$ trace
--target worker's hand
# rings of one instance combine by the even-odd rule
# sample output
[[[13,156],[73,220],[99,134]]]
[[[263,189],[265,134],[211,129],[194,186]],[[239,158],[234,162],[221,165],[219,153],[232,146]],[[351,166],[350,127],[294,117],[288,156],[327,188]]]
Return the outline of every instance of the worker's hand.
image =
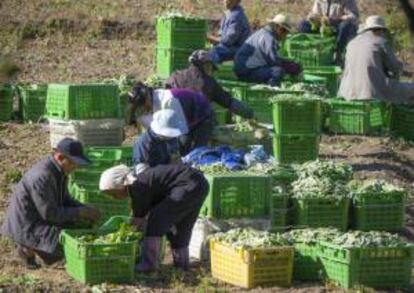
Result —
[[[91,206],[86,206],[88,205],[79,208],[78,216],[82,219],[80,220],[85,220],[95,222],[101,217],[101,214],[99,210]]]
[[[220,42],[220,38],[212,34],[208,34],[207,36],[207,40],[214,45]]]
[[[140,218],[138,217],[134,217],[131,222],[132,225],[136,227],[136,230],[142,230],[145,222],[145,218],[144,217]]]

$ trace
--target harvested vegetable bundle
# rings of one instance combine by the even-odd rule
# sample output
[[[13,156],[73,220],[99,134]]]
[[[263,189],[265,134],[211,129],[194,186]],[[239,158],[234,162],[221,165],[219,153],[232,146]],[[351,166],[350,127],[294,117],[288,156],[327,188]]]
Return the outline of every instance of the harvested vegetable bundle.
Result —
[[[391,184],[383,180],[369,180],[365,181],[354,181],[350,182],[349,186],[353,192],[353,199],[371,198],[372,197],[384,199],[403,198],[405,197],[405,193],[403,189],[397,186]]]
[[[272,233],[246,228],[248,229],[242,229],[238,228],[236,229],[232,229],[225,233],[219,233],[214,236],[215,241],[216,240],[230,245],[234,248],[246,249],[265,248],[269,248],[277,246],[287,246],[291,245],[288,239],[281,234],[276,233]]]
[[[347,198],[351,196],[351,192],[348,186],[340,182],[334,182],[328,178],[308,177],[301,177],[292,183],[293,189],[293,197],[298,199],[313,198],[325,198],[340,199]]]
[[[352,175],[352,167],[348,164],[343,162],[331,161],[325,161],[315,160],[317,161],[312,161],[299,165],[295,166],[295,169],[299,175],[299,177],[308,177],[310,176],[320,178],[327,178],[331,180],[342,181],[347,181],[351,179]]]
[[[339,234],[335,237],[332,237],[329,242],[335,245],[338,245],[344,248],[363,247],[404,247],[412,245],[403,241],[397,234],[393,234],[386,232],[372,231],[368,232],[356,231],[351,231],[343,234]]]
[[[299,243],[314,244],[319,241],[326,241],[330,242],[333,238],[343,234],[338,231],[338,230],[330,228],[315,228],[311,229],[298,229],[292,230],[283,234],[283,236],[293,243]]]
[[[80,242],[99,244],[105,244],[118,243],[134,241],[140,241],[142,238],[142,232],[137,232],[133,230],[133,226],[125,223],[122,223],[118,231],[97,237],[96,235],[91,234],[82,236],[78,238]]]
[[[329,96],[329,92],[325,86],[313,84],[303,83],[296,83],[289,86],[285,87],[285,89],[295,91],[303,91],[307,94],[318,96],[322,98],[328,98]]]
[[[202,19],[201,17],[193,15],[188,14],[184,14],[184,13],[177,11],[173,11],[175,12],[169,12],[164,14],[160,16],[158,16],[158,18],[163,19],[179,18],[190,19]]]

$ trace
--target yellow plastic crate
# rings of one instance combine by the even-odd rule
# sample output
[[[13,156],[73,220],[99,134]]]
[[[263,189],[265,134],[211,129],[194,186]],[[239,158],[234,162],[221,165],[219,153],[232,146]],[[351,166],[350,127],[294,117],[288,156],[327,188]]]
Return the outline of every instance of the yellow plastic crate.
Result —
[[[291,285],[293,268],[294,248],[289,246],[285,247],[279,247],[263,249],[237,249],[213,239],[210,242],[211,266],[211,270],[213,277],[231,284],[248,289],[260,286],[280,286],[287,287]]]

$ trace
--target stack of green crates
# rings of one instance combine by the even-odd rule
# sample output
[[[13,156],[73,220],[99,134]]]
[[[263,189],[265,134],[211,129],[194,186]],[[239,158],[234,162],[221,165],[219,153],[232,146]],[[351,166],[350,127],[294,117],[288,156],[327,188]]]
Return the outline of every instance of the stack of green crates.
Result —
[[[304,68],[304,73],[309,75],[321,77],[326,78],[327,84],[327,88],[329,92],[330,96],[336,96],[339,88],[339,84],[340,80],[339,78],[342,73],[342,69],[340,67],[336,66],[310,66]]]
[[[104,223],[111,217],[120,215],[123,216],[128,216],[130,213],[130,202],[127,200],[116,200],[105,194],[99,191],[99,182],[101,174],[106,169],[119,164],[132,165],[132,147],[125,146],[123,147],[94,147],[86,148],[85,151],[86,156],[92,161],[92,164],[84,168],[81,168],[72,173],[70,177],[70,185],[69,189],[73,197],[81,203],[89,204],[97,208],[101,211],[101,218],[97,225]]]
[[[319,147],[321,127],[321,104],[319,100],[313,99],[292,99],[293,100],[283,99],[273,102],[273,125],[274,129],[273,148],[273,153],[278,162],[283,164],[298,163],[317,159],[319,152]]]
[[[410,106],[402,105],[392,105],[392,112],[391,129],[393,133],[397,136],[401,137],[409,141],[414,141],[414,107]]]
[[[44,116],[46,107],[47,89],[47,85],[31,85],[29,86],[22,86],[18,87],[20,95],[20,102],[22,114],[23,121],[28,122],[37,122]]]
[[[329,130],[334,133],[341,134],[356,134],[365,135],[380,134],[385,132],[388,130],[390,121],[390,111],[388,106],[383,102],[377,100],[357,101],[348,101],[338,98],[333,99],[329,99]]]
[[[157,75],[162,78],[168,78],[173,71],[189,67],[188,58],[193,51],[204,48],[206,43],[207,23],[205,19],[176,16],[169,16],[167,17],[158,17],[156,21],[157,42],[156,55],[156,67]]]
[[[320,35],[308,34],[296,34],[288,37],[285,41],[283,47],[283,54],[287,57],[296,61],[300,63],[305,67],[310,66],[318,66],[331,65],[333,60],[334,51],[335,45],[335,37],[321,37]]]
[[[259,122],[267,124],[272,124],[273,120],[272,113],[272,108],[271,99],[280,95],[289,94],[296,95],[300,95],[304,93],[302,91],[284,90],[277,88],[254,86],[248,87],[238,87],[233,89],[234,97],[238,99],[243,102],[249,106],[254,110],[255,116]]]
[[[1,85],[0,88],[0,121],[8,121],[12,118],[13,108],[13,88],[10,86],[5,85]]]
[[[200,216],[208,217],[218,219],[243,218],[264,218],[269,216],[269,203],[272,192],[272,178],[266,175],[246,174],[242,172],[234,172],[225,174],[205,174],[210,186],[208,195],[204,202],[200,212]]]

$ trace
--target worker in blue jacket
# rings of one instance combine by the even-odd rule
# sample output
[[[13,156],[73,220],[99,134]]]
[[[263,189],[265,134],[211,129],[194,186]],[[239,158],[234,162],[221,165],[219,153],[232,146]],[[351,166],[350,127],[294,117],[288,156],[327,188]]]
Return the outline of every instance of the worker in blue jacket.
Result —
[[[286,36],[291,27],[287,17],[282,14],[278,14],[264,27],[251,35],[237,52],[234,61],[235,73],[243,81],[258,83],[264,83],[273,86],[278,86],[286,73],[296,75],[301,72],[301,66],[295,62],[281,58],[278,54],[279,44]]]
[[[209,35],[207,37],[208,41],[215,45],[214,46],[211,52],[215,64],[219,64],[227,60],[232,60],[237,50],[239,49],[250,34],[250,28],[248,20],[245,14],[244,10],[240,4],[241,0],[224,0],[226,10],[225,14],[221,20],[219,36]]]

